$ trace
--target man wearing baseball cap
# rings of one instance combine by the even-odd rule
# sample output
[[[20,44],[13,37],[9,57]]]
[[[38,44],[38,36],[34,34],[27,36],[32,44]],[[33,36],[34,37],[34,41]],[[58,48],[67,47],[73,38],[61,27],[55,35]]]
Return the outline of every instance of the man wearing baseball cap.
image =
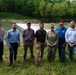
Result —
[[[49,62],[54,60],[55,58],[55,54],[57,49],[56,45],[57,47],[58,41],[58,35],[54,29],[55,28],[53,23],[52,25],[51,23],[50,30],[47,34],[46,39],[48,51],[48,53],[47,57]]]
[[[31,22],[27,22],[27,28],[24,30],[22,35],[24,47],[24,56],[23,57],[25,61],[26,59],[26,58],[28,47],[30,50],[32,60],[34,58],[33,51],[34,38],[35,38],[34,30],[32,29],[31,28]]]

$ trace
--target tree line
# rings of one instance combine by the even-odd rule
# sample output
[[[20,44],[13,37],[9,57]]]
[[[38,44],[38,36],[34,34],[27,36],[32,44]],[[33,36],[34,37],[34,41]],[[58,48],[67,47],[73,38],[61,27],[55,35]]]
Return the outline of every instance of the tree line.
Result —
[[[0,0],[0,12],[11,12],[21,14],[26,16],[26,15],[31,17],[42,18],[75,18],[76,16],[76,1],[74,0]]]

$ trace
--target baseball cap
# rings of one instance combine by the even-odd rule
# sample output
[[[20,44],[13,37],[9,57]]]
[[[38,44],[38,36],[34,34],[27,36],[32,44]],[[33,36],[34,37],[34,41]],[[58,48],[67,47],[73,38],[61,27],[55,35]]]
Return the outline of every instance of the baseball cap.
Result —
[[[54,27],[53,28],[56,26],[52,23],[50,27]]]

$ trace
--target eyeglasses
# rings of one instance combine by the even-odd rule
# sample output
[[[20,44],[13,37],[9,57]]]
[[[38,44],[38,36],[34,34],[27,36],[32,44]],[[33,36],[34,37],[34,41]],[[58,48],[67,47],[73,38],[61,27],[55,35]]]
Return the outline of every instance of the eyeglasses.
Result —
[[[55,27],[50,27],[53,28]]]

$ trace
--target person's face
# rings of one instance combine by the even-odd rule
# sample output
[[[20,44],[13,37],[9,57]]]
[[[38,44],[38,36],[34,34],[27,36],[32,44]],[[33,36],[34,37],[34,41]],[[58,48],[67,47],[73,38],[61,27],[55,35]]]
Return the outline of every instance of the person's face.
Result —
[[[40,29],[44,29],[44,24],[40,24]]]
[[[13,24],[12,28],[14,29],[12,30],[16,30],[17,26],[16,24]]]
[[[51,31],[54,31],[54,27],[50,27]]]
[[[60,23],[60,27],[61,29],[65,26],[64,25],[61,21]]]
[[[27,24],[27,28],[30,29],[31,25],[32,24]]]
[[[70,21],[70,27],[73,28],[75,27],[75,24],[73,20],[71,23]]]

